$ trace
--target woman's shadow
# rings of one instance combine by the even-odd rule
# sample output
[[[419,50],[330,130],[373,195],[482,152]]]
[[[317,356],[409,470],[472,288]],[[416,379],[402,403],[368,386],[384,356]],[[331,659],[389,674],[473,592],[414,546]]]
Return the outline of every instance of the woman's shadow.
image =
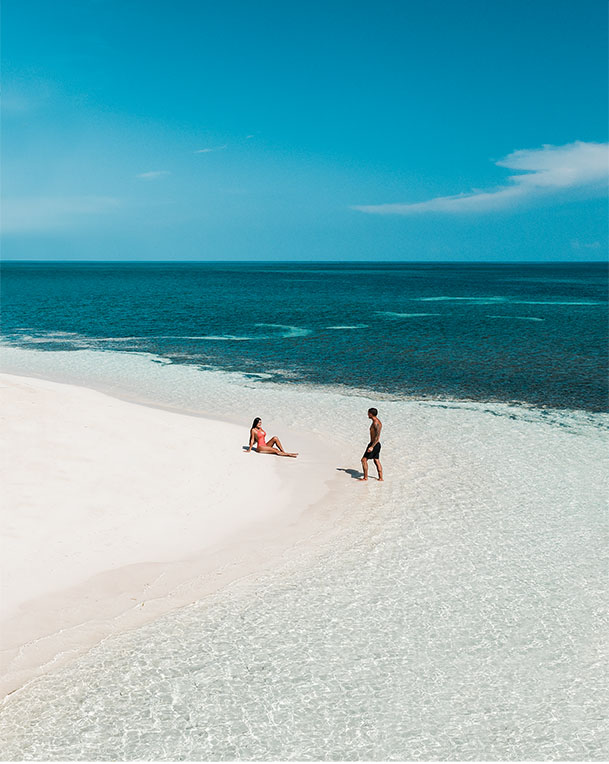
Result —
[[[337,468],[336,467],[337,471],[342,471],[350,475],[352,479],[354,479],[359,480],[362,476],[363,478],[363,472],[350,468]]]

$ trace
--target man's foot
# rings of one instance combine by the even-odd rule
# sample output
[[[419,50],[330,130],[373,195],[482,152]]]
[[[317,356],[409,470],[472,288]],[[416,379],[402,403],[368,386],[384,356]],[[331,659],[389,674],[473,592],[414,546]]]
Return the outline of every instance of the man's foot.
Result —
[[[384,482],[384,479],[381,477],[379,477],[378,480],[380,482]]]
[[[363,477],[359,478],[360,483],[361,482],[366,481],[369,479],[366,477]]]

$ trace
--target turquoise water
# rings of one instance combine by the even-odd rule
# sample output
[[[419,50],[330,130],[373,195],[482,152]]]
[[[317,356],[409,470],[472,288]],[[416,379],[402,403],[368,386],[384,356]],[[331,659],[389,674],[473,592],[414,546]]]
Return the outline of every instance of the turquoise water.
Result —
[[[2,320],[4,340],[22,346],[52,349],[106,349],[154,353],[177,363],[271,375],[276,380],[296,380],[325,385],[344,385],[402,397],[526,402],[539,407],[607,410],[607,266],[603,264],[448,265],[436,264],[130,264],[12,264],[2,268]]]
[[[160,288],[138,296],[133,273],[120,285],[113,267],[107,277],[117,301],[93,298],[93,269],[84,269],[88,287],[81,286],[78,269],[44,301],[37,290],[26,322],[27,293],[11,298],[9,337],[1,352],[3,370],[75,382],[182,409],[226,416],[249,423],[251,412],[328,437],[345,457],[337,466],[337,479],[349,497],[346,523],[344,499],[328,495],[325,516],[336,519],[338,533],[310,548],[299,548],[272,572],[246,578],[208,599],[171,613],[139,630],[109,638],[74,663],[34,681],[9,699],[0,716],[3,759],[61,760],[156,759],[189,760],[607,760],[609,752],[607,661],[607,425],[600,378],[590,384],[574,371],[593,358],[604,364],[600,343],[602,288],[595,268],[587,276],[561,268],[526,271],[494,268],[493,285],[465,293],[464,270],[458,270],[453,291],[445,281],[407,301],[356,284],[362,273],[357,267],[349,290],[340,290],[324,268],[275,268],[259,279],[319,278],[331,305],[306,314],[280,294],[263,328],[251,329],[260,304],[250,293],[251,273],[238,275],[248,292],[214,319],[210,308],[201,308],[197,332],[180,308],[179,289],[169,289],[175,300],[157,302],[148,331],[142,331],[143,305],[160,296]],[[451,322],[468,338],[452,352],[465,373],[444,383],[438,355],[427,355],[428,372],[418,375],[391,354],[408,335],[420,360],[429,337],[411,328],[412,313],[440,314],[444,323],[432,329],[434,349]],[[346,471],[357,467],[367,433],[366,408],[377,404],[384,422],[383,455],[386,483],[361,485]],[[204,336],[261,336],[255,340],[178,340],[179,351],[158,343],[162,325],[200,337]],[[495,353],[473,357],[481,312]],[[526,332],[550,325],[556,342]],[[365,322],[377,339],[362,345],[360,333]],[[494,377],[488,369],[525,355]],[[383,345],[382,331],[395,322],[395,334]],[[120,325],[125,345],[108,344]],[[499,288],[499,277],[517,280],[517,287]],[[466,358],[478,381],[467,380]],[[131,316],[121,290],[132,295]],[[335,308],[351,299],[352,313]],[[454,389],[454,396],[442,395],[443,383]],[[73,295],[61,307],[60,290]],[[104,316],[115,325],[103,334]],[[570,389],[563,369],[574,374]]]

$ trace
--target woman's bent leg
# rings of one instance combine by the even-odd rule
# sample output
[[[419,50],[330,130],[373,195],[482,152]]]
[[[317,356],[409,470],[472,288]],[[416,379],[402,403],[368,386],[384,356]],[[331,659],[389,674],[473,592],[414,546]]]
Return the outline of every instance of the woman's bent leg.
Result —
[[[295,453],[286,452],[283,448],[282,444],[276,436],[273,436],[266,444],[266,446],[257,450],[263,453],[270,453],[275,454],[281,456],[286,456],[295,458],[299,454]]]
[[[298,454],[296,453],[292,453],[281,451],[276,447],[270,447],[268,443],[265,447],[259,447],[257,452],[262,453],[269,454],[286,457],[291,457],[295,458]]]

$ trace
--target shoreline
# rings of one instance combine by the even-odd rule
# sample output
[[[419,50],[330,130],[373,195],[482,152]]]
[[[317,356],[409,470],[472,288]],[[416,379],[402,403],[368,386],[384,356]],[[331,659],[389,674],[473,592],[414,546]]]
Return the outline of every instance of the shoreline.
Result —
[[[512,410],[523,414],[532,413],[544,416],[576,415],[593,419],[606,419],[609,415],[609,408],[590,408],[579,406],[540,405],[525,399],[475,398],[415,394],[398,396],[390,392],[356,386],[322,385],[301,380],[294,383],[284,380],[269,382],[278,387],[295,387],[305,391],[317,389],[329,394],[336,394],[389,404],[397,402],[410,403],[433,407],[451,406],[463,409],[485,407]],[[124,388],[120,382],[102,383],[100,378],[84,381],[72,370],[68,372],[54,368],[45,368],[39,372],[20,363],[7,363],[6,355],[14,350],[29,353],[44,353],[48,352],[6,344],[0,338],[0,353],[3,366],[0,373],[29,379],[54,382],[95,391],[126,402],[160,410],[227,423],[243,425],[243,417],[225,412],[218,416],[207,409],[203,411],[187,406],[160,402],[157,397],[143,398],[141,394]],[[125,355],[150,357],[163,366],[175,365],[148,351],[121,351],[83,348],[69,352],[73,354],[82,353],[104,354],[120,352]],[[205,373],[224,375],[229,379],[246,373],[219,368],[205,369]],[[306,436],[306,432],[290,427],[294,431]],[[53,351],[57,354],[66,351]]]
[[[3,513],[8,530],[4,558],[0,697],[10,695],[38,676],[70,662],[108,636],[143,625],[165,613],[198,600],[235,581],[272,568],[293,546],[310,549],[339,523],[341,513],[328,515],[326,498],[338,486],[328,444],[320,438],[282,430],[281,437],[292,447],[312,455],[293,460],[242,453],[248,429],[222,420],[130,400],[82,386],[51,381],[44,378],[1,373],[7,438],[2,461],[6,489]],[[206,492],[211,504],[200,507]],[[54,523],[43,522],[52,510]]]
[[[366,755],[420,757],[419,738],[404,741],[404,728],[389,711],[396,697],[407,711],[407,729],[428,729],[427,709],[434,703],[442,727],[424,743],[428,758],[508,756],[517,732],[519,758],[558,757],[588,748],[578,737],[584,721],[596,737],[603,692],[596,666],[607,650],[597,618],[607,601],[602,573],[606,564],[605,420],[590,421],[577,413],[526,415],[512,407],[429,405],[397,401],[382,404],[385,483],[358,483],[356,467],[367,430],[366,407],[378,401],[292,386],[243,384],[227,375],[156,363],[147,358],[113,355],[24,353],[25,358],[105,384],[115,381],[130,395],[141,392],[174,407],[183,403],[200,412],[198,417],[180,416],[195,428],[225,428],[205,418],[205,409],[239,416],[239,450],[254,413],[264,415],[265,429],[302,454],[302,461],[239,455],[238,465],[257,464],[258,496],[268,497],[266,468],[299,491],[298,474],[315,475],[321,463],[339,480],[323,486],[318,502],[299,512],[296,503],[218,546],[176,561],[152,557],[59,593],[77,604],[95,588],[122,593],[124,580],[148,577],[147,603],[112,600],[120,612],[103,622],[81,619],[79,628],[54,634],[61,653],[40,667],[41,676],[5,698],[1,723],[13,758],[145,758],[161,736],[170,754],[190,761],[234,757],[236,750],[221,744],[227,736],[194,738],[184,728],[184,708],[197,729],[222,728],[241,734],[230,708],[259,734],[243,741],[249,758],[285,758],[300,739],[299,756],[310,754],[309,702],[303,692],[303,679],[316,702],[324,703],[329,726],[345,733],[333,743],[338,756],[353,749],[350,719],[361,717],[363,700],[381,699],[368,708],[384,737]],[[281,721],[266,714],[286,697],[297,714],[286,749]],[[162,410],[125,404],[132,415],[177,418]],[[464,722],[476,733],[476,749],[459,736]],[[304,448],[294,428],[306,429],[309,445]],[[125,727],[143,733],[136,740],[123,737]],[[486,709],[502,700],[490,723]],[[586,718],[573,714],[573,708],[588,709]],[[55,606],[47,593],[40,607]],[[328,751],[320,745],[313,752],[322,758]],[[62,389],[82,394],[79,384]],[[203,469],[214,465],[205,452]]]

